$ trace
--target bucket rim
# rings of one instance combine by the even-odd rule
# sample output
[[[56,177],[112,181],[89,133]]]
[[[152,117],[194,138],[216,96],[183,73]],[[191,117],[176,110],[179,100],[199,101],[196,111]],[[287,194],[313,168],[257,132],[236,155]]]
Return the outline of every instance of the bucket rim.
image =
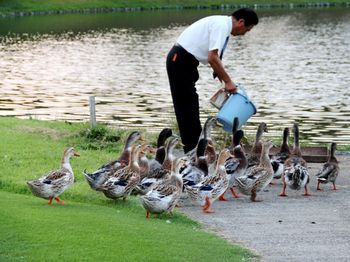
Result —
[[[237,93],[231,94],[230,95],[226,100],[222,106],[223,107],[228,101],[230,97],[235,95],[239,95],[246,99],[253,107],[254,111],[253,115],[255,115],[257,113],[257,109],[254,103],[246,96],[238,92]]]

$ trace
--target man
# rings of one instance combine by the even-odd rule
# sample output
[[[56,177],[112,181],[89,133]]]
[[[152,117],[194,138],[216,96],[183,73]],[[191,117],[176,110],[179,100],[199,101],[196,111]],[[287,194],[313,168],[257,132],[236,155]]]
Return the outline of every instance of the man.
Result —
[[[228,41],[230,34],[234,36],[243,35],[252,29],[254,25],[258,25],[258,17],[254,10],[247,8],[243,8],[236,11],[230,16],[215,15],[203,18],[194,23],[182,32],[177,41],[168,54],[166,65],[175,112],[185,153],[196,147],[201,131],[201,125],[199,115],[199,103],[195,85],[199,77],[197,68],[199,63],[210,65],[214,71],[213,75],[225,84],[225,90],[230,93],[237,93],[237,88],[227,72],[225,70],[221,61],[223,53]]]

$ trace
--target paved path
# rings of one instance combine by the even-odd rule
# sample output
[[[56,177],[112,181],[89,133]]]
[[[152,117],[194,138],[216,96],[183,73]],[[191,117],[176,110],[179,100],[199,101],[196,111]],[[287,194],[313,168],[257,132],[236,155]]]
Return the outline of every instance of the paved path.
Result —
[[[265,261],[350,261],[350,156],[336,156],[340,162],[340,174],[337,180],[338,191],[331,190],[331,184],[321,185],[324,191],[316,192],[316,180],[314,175],[322,164],[309,164],[309,170],[311,174],[310,191],[313,195],[309,197],[302,196],[303,191],[292,191],[287,189],[288,197],[283,198],[278,196],[282,184],[280,179],[276,185],[267,187],[266,192],[258,193],[258,199],[263,199],[264,202],[252,203],[246,195],[238,199],[234,199],[227,193],[228,202],[216,201],[213,206],[215,214],[204,214],[198,206],[184,206],[180,210],[195,220],[199,221],[207,228],[229,240],[242,245],[252,250]]]

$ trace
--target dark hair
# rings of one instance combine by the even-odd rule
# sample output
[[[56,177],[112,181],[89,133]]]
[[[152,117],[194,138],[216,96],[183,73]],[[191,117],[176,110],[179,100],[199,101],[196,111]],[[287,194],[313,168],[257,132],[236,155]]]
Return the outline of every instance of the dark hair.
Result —
[[[255,11],[249,8],[241,8],[232,13],[231,17],[232,16],[236,18],[236,20],[243,19],[244,19],[245,23],[244,22],[245,26],[256,25],[258,24],[259,20],[257,15]]]

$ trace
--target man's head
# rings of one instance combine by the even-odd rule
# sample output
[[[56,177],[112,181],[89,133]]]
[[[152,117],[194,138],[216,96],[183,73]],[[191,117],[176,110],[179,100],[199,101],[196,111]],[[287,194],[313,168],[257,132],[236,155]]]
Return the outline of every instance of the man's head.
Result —
[[[255,11],[249,8],[241,8],[232,13],[233,21],[233,27],[231,33],[231,34],[235,36],[238,35],[243,35],[247,32],[251,30],[254,26],[258,24],[259,20],[257,15]]]

